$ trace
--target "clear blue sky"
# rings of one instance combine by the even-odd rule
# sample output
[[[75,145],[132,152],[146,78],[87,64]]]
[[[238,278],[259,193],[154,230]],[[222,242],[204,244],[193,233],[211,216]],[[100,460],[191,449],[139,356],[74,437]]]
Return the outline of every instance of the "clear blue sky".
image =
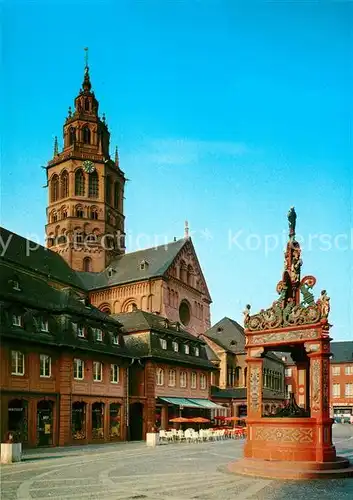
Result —
[[[121,165],[130,181],[127,185],[125,208],[129,250],[137,249],[139,233],[148,235],[139,245],[153,241],[153,234],[182,237],[184,220],[189,220],[195,246],[213,298],[212,319],[214,323],[226,314],[241,322],[244,304],[251,303],[253,312],[268,307],[276,297],[275,287],[282,273],[284,240],[269,252],[265,251],[266,236],[276,235],[280,240],[287,228],[286,214],[292,204],[298,212],[297,229],[303,238],[303,273],[317,276],[316,296],[325,287],[331,298],[332,337],[346,341],[353,338],[353,287],[352,156],[351,139],[352,109],[353,3],[340,1],[297,2],[207,1],[44,1],[19,2],[14,0],[3,2],[3,53],[2,156],[2,225],[25,236],[36,234],[43,240],[47,197],[43,166],[51,158],[54,135],[61,137],[64,118],[79,89],[83,74],[83,47],[89,46],[92,83],[100,104],[100,112],[105,111],[112,136],[112,154],[115,144],[119,144]],[[228,239],[238,233],[238,239],[230,245]]]

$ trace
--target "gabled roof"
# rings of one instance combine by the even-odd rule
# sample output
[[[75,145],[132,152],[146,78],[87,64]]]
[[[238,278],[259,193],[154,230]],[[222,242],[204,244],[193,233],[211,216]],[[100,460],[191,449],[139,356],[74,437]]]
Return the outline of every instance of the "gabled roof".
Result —
[[[339,342],[331,342],[331,351],[333,355],[331,359],[331,363],[342,363],[353,362],[353,341],[341,341]]]
[[[102,288],[120,284],[144,280],[163,276],[185,244],[187,240],[183,239],[177,241],[162,245],[133,252],[127,253],[114,259],[105,271],[98,273],[79,272],[79,274],[85,284],[86,288],[90,290]],[[146,262],[142,270],[140,267],[141,262]]]
[[[131,312],[115,314],[111,316],[122,324],[123,324],[123,332],[126,333],[144,331],[152,330],[164,332],[177,337],[204,345],[204,341],[198,338],[181,328],[177,330],[176,324],[169,321],[165,318],[159,315],[141,310],[136,310]]]
[[[59,254],[52,251],[35,242],[29,240],[4,228],[0,227],[0,236],[6,249],[0,258],[16,265],[42,275],[54,281],[58,281],[76,288],[83,289],[83,285],[77,273],[73,271],[63,258]]]
[[[233,353],[237,353],[244,352],[245,348],[245,336],[243,327],[236,322],[228,317],[225,317],[217,323],[215,325],[205,332],[205,337],[207,337],[222,348]]]
[[[194,366],[200,366],[209,369],[215,368],[208,357],[205,344],[203,340],[194,336],[184,330],[177,331],[175,323],[166,322],[166,318],[140,310],[136,310],[129,313],[121,313],[112,316],[123,325],[123,331],[126,347],[137,357],[149,357],[166,361]],[[186,354],[181,348],[176,352],[172,349],[162,349],[159,342],[159,338],[169,339],[173,340],[180,339],[181,343],[197,344],[200,350],[200,355]],[[157,336],[152,334],[157,333]]]

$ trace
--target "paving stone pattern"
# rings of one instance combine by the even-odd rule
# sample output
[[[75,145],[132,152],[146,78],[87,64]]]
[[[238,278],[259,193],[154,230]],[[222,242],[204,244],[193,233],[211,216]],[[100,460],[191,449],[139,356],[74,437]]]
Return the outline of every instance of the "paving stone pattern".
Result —
[[[134,499],[159,500],[237,500],[250,499],[269,500],[290,499],[331,500],[336,498],[340,500],[353,500],[353,481],[348,479],[324,481],[280,481],[239,476],[228,473],[225,466],[230,462],[242,456],[243,441],[229,440],[200,444],[170,444],[148,449],[144,443],[125,443],[108,445],[34,450],[26,452],[24,462],[1,467],[1,500],[60,499],[130,500]],[[353,425],[335,425],[335,442],[340,455],[348,457],[353,461]]]

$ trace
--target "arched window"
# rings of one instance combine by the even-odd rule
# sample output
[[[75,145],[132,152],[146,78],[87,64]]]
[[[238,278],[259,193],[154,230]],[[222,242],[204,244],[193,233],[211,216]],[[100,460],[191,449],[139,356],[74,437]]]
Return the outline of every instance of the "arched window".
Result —
[[[89,197],[93,198],[97,198],[99,193],[99,182],[98,175],[97,171],[95,171],[89,175],[89,194],[88,192]]]
[[[78,169],[75,173],[75,195],[78,196],[84,196],[85,186],[85,180],[83,172],[81,169]]]
[[[90,144],[91,140],[91,134],[90,130],[88,126],[84,126],[82,130],[83,142],[86,144]]]
[[[56,211],[54,210],[52,213],[52,222],[57,222],[58,220],[58,216]]]
[[[186,283],[187,281],[187,267],[185,261],[182,260],[180,263],[180,280]]]
[[[106,202],[110,204],[111,204],[111,196],[112,186],[111,177],[109,176],[107,176],[106,181]]]
[[[69,144],[71,145],[75,144],[76,140],[76,131],[75,127],[71,127],[69,133]]]
[[[58,175],[55,174],[52,178],[51,183],[51,202],[54,202],[58,200],[59,198],[59,179]]]
[[[84,217],[84,213],[83,209],[81,205],[77,205],[79,206],[76,206],[76,217],[78,218],[82,218]]]
[[[164,370],[161,368],[157,368],[156,375],[156,385],[160,386],[164,385]]]
[[[244,387],[247,387],[247,367],[245,367],[244,370]]]
[[[90,218],[94,220],[97,220],[98,218],[98,211],[96,207],[91,207],[90,210]]]
[[[61,197],[64,198],[68,197],[69,193],[68,191],[69,187],[69,182],[68,173],[65,169],[64,173],[63,171],[60,178],[61,184]]]
[[[83,260],[83,271],[88,272],[90,272],[92,269],[92,259],[89,257],[85,257]]]
[[[169,375],[168,386],[173,387],[176,385],[176,371],[174,369],[170,369],[172,370],[169,370]]]
[[[84,107],[85,111],[89,111],[90,109],[90,103],[88,98],[86,98],[84,102]]]
[[[63,207],[61,211],[62,215],[63,220],[64,219],[67,218],[68,214],[67,208],[65,207]]]
[[[119,204],[119,191],[120,187],[118,182],[115,182],[114,185],[114,208],[118,208]]]
[[[187,375],[186,371],[181,371],[180,374],[180,387],[182,388],[186,388],[187,386]]]

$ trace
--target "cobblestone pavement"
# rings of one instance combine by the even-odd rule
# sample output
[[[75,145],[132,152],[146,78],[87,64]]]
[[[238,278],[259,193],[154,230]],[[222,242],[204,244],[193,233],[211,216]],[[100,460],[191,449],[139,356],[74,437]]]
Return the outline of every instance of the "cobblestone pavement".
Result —
[[[243,441],[232,440],[198,444],[168,444],[153,449],[146,447],[145,443],[126,443],[95,446],[34,450],[26,452],[23,462],[1,467],[1,500],[30,499],[63,499],[130,500],[135,499],[158,500],[238,500],[249,499],[270,500],[289,499],[293,500],[307,498],[325,500],[351,500],[353,496],[353,480],[347,479],[326,481],[281,481],[237,476],[226,472],[226,464],[242,456]],[[339,425],[334,428],[335,443],[340,455],[348,457],[353,461],[353,425]]]

